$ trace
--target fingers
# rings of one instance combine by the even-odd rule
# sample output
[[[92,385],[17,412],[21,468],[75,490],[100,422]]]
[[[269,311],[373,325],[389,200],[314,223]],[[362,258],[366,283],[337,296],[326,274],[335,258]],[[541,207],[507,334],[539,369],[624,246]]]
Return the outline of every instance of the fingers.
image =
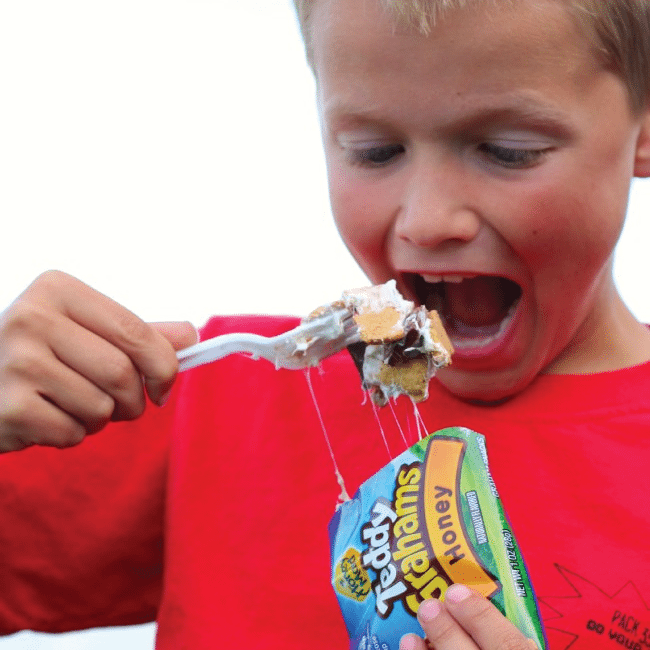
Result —
[[[173,347],[163,334],[114,301],[75,279],[57,272],[51,272],[54,276],[52,284],[56,290],[52,302],[57,306],[57,311],[76,324],[107,342],[126,356],[138,373],[143,377],[150,397],[154,403],[160,404],[169,390],[176,374],[178,365]],[[113,368],[122,373],[126,382],[130,381],[133,376],[122,362]],[[45,280],[46,284],[50,274],[46,274]]]
[[[427,650],[431,648],[438,650],[528,650],[537,646],[528,639],[485,598],[463,585],[452,585],[447,590],[444,603],[437,600],[429,600],[422,603],[418,612],[418,619],[426,635],[427,642],[415,635],[406,635],[401,641],[400,650]]]
[[[67,446],[78,443],[85,434],[99,431],[111,420],[133,419],[141,415],[145,407],[145,388],[154,403],[163,404],[174,381],[178,366],[175,351],[197,341],[196,329],[188,323],[165,323],[149,325],[115,302],[72,277],[59,272],[48,272],[36,280],[0,317],[0,451],[20,449],[33,444]]]
[[[178,351],[195,344],[199,341],[199,333],[195,326],[188,322],[160,322],[149,324],[168,340],[174,350]]]
[[[463,585],[455,585],[446,591],[445,604],[446,609],[455,620],[472,638],[478,647],[484,650],[531,650],[531,641],[520,632],[516,626],[512,623],[491,603],[485,598]]]
[[[133,419],[141,415],[145,407],[145,401],[141,374],[128,355],[104,339],[71,321],[62,318],[52,323],[49,339],[52,361],[49,367],[49,375],[41,376],[40,386],[43,394],[69,413],[73,414],[88,425],[93,419],[83,412],[85,403],[95,414],[105,425],[110,419],[119,420]]]
[[[427,645],[423,639],[412,633],[410,633],[403,636],[400,641],[399,650],[428,650]]]
[[[199,342],[199,334],[196,328],[190,322],[166,322],[164,323],[154,323],[150,325],[163,337],[168,341],[174,351],[178,351]],[[155,403],[162,405],[166,402],[172,387],[173,383],[178,367],[176,356],[173,360],[174,366],[174,375],[166,380],[165,379],[145,377],[145,384],[148,394]]]
[[[399,650],[428,650],[433,647],[437,650],[476,650],[477,646],[473,641],[471,637],[454,619],[440,600],[424,600],[418,611],[418,619],[426,635],[426,642],[415,635],[408,635],[402,639]],[[447,590],[448,595],[452,587]]]
[[[11,393],[1,392],[0,397],[0,411],[3,415],[0,430],[0,453],[12,451],[18,451],[33,445],[47,445],[61,448],[73,446],[81,442],[87,433],[85,427],[69,415],[37,394],[30,392],[24,395],[15,392]]]

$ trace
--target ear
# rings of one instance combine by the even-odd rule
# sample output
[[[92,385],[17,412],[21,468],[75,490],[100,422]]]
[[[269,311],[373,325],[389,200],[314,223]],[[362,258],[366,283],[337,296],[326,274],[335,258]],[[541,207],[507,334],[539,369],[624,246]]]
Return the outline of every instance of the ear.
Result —
[[[642,116],[641,127],[637,140],[634,170],[634,176],[640,178],[645,178],[650,177],[650,109],[647,105]]]

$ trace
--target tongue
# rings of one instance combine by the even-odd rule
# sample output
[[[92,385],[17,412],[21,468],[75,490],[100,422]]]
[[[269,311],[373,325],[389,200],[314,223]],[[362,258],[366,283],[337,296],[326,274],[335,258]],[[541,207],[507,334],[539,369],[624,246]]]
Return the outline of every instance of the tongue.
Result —
[[[460,283],[444,283],[444,310],[447,317],[470,327],[485,327],[498,324],[504,319],[513,300],[512,293],[507,290],[508,281],[501,278],[485,276],[464,280]]]

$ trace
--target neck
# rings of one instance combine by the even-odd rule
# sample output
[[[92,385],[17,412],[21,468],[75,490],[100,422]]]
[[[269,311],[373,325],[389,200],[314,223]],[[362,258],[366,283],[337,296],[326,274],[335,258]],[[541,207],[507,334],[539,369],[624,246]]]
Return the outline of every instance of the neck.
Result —
[[[610,273],[595,308],[581,326],[568,352],[549,365],[545,372],[549,374],[590,374],[617,370],[642,364],[650,360],[650,330],[636,319],[620,297]]]

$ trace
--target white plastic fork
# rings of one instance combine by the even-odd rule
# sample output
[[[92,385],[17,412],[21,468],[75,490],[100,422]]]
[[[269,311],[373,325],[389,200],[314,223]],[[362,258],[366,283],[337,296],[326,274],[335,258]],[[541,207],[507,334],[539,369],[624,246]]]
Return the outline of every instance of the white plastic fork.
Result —
[[[247,353],[255,359],[263,358],[273,363],[277,368],[302,369],[318,365],[321,360],[340,351],[349,345],[360,340],[358,328],[354,321],[350,310],[343,308],[329,311],[303,323],[290,331],[274,337],[268,337],[247,333],[234,333],[214,337],[178,352],[179,372],[198,366],[212,362],[234,353]]]

